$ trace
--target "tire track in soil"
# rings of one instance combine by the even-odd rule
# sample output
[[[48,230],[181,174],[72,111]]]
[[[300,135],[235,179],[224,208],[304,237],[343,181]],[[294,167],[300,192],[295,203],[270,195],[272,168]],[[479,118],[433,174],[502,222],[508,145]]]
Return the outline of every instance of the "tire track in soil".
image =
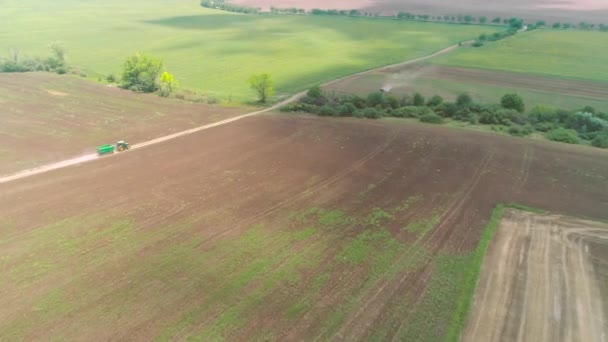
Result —
[[[380,286],[372,296],[360,306],[356,312],[342,327],[335,335],[334,338],[349,340],[353,340],[362,335],[371,323],[352,326],[357,322],[373,322],[373,318],[377,318],[387,302],[386,300],[382,301],[378,299],[381,295],[391,298],[403,285],[410,277],[413,272],[408,272],[396,282],[393,282],[394,278],[384,281],[384,285]],[[462,195],[458,197],[451,203],[446,211],[442,214],[440,222],[432,231],[431,233],[421,237],[412,245],[413,253],[406,255],[396,262],[398,263],[405,262],[409,266],[413,266],[412,263],[420,254],[420,250],[426,250],[430,248],[430,244],[439,233],[450,223],[469,197],[478,184],[486,170],[496,150],[492,148],[483,159],[480,166]],[[399,333],[407,319],[402,322],[392,340],[398,339]],[[418,267],[424,269],[430,266],[432,259],[431,258]],[[372,310],[368,308],[373,305],[376,300],[381,303]],[[416,301],[413,306],[414,308],[424,296],[418,296]],[[425,285],[430,272],[425,272],[429,274],[422,280]],[[421,244],[420,249],[416,248],[420,242]],[[363,314],[367,317],[360,318]],[[348,332],[348,337],[344,335]]]

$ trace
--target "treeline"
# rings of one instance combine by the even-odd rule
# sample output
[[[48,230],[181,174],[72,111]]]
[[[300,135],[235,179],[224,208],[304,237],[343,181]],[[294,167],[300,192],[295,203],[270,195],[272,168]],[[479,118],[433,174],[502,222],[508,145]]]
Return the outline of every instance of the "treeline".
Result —
[[[345,95],[325,92],[318,87],[312,87],[299,102],[281,107],[282,112],[306,112],[322,116],[351,117],[377,119],[385,117],[406,118],[416,118],[423,122],[440,124],[447,120],[461,121],[474,125],[479,124],[492,126],[492,130],[504,132],[516,136],[527,136],[536,132],[551,140],[574,144],[585,142],[600,148],[608,148],[608,113],[602,113],[590,107],[572,111],[546,106],[537,106],[527,111],[523,100],[518,94],[505,94],[499,104],[478,104],[467,94],[460,94],[454,102],[447,102],[440,96],[436,95],[427,99],[419,93],[398,97],[381,91],[371,93],[366,97],[350,94]]]
[[[258,8],[230,4],[225,2],[225,0],[201,0],[201,6],[207,8],[218,9],[226,11],[239,13],[256,14],[260,13],[262,11]]]
[[[22,56],[20,49],[9,49],[8,58],[0,59],[0,72],[8,73],[41,71],[52,72],[59,74],[73,73],[86,77],[86,75],[80,71],[69,67],[66,62],[66,51],[60,44],[50,44],[51,56],[44,58]]]
[[[327,9],[321,9],[315,8],[308,11],[302,8],[298,8],[292,7],[288,8],[270,7],[270,13],[279,14],[304,15],[335,16],[362,17],[385,18],[414,21],[426,21],[469,24],[486,24],[503,25],[513,27],[515,23],[519,23],[518,30],[525,26],[530,30],[538,28],[547,27],[546,22],[541,20],[534,23],[524,23],[523,19],[517,18],[509,18],[495,17],[491,19],[486,16],[481,16],[477,17],[469,14],[449,15],[437,15],[419,14],[407,12],[400,12],[392,16],[388,16],[373,12],[367,12],[354,9],[349,10]],[[240,13],[249,13],[258,14],[262,13],[261,9],[252,7],[228,4],[225,0],[201,0],[201,6],[211,8]],[[575,29],[590,30],[597,29],[601,31],[608,31],[608,25],[602,24],[596,25],[592,23],[580,22],[579,24],[563,23],[553,23],[551,27],[555,29]]]

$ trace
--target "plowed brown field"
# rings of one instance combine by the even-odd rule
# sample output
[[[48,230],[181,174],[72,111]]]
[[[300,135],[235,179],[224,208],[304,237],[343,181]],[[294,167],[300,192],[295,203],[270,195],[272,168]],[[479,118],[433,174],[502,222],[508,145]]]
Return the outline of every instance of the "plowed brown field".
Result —
[[[2,108],[0,130],[0,176],[27,169],[51,162],[89,153],[94,153],[96,146],[111,143],[125,139],[132,143],[148,140],[190,128],[217,121],[248,112],[251,108],[215,106],[190,103],[127,91],[108,86],[104,87],[83,79],[46,73],[0,73],[0,104]]]
[[[608,239],[608,224],[551,215],[541,215],[510,210],[505,215],[491,244],[482,269],[482,275],[476,292],[473,310],[462,341],[605,341],[608,335]]]
[[[0,185],[0,307],[0,340],[46,339],[83,340],[217,339],[242,340],[381,339],[439,341],[447,333],[470,255],[496,203],[513,201],[571,215],[608,219],[608,155],[605,151],[414,124],[403,125],[352,119],[328,119],[306,116],[262,115],[118,155]]]

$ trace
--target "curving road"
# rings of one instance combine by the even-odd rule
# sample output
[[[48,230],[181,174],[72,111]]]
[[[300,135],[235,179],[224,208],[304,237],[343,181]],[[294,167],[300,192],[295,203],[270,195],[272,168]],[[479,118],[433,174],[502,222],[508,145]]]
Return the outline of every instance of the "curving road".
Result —
[[[285,100],[270,107],[257,111],[245,114],[213,123],[179,132],[144,142],[132,145],[132,150],[138,149],[197,132],[233,122],[239,120],[252,116],[275,110],[304,96],[306,91],[294,95]],[[0,184],[9,182],[63,168],[87,162],[98,159],[100,157],[95,153],[41,166],[36,168],[21,171],[11,175],[0,177]],[[327,86],[332,84],[349,78],[364,75],[379,70],[387,68],[404,66],[416,63],[433,58],[451,51],[458,48],[460,44],[456,44],[449,47],[429,55],[394,64],[368,70],[333,80],[322,85]],[[114,155],[108,155],[103,158],[111,157]]]

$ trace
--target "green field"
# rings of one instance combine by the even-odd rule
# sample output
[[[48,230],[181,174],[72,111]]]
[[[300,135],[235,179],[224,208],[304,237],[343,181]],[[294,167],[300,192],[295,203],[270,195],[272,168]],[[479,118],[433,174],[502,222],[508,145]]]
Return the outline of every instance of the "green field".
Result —
[[[358,71],[422,56],[483,33],[490,33],[497,29],[492,27],[403,22],[357,18],[343,18],[242,15],[203,9],[196,0],[135,0],[126,2],[117,0],[89,2],[70,0],[47,2],[28,0],[3,0],[0,21],[6,29],[0,31],[0,54],[11,48],[20,48],[22,55],[45,56],[49,54],[49,45],[54,42],[62,44],[68,52],[68,63],[87,71],[90,78],[96,79],[111,73],[118,74],[125,58],[137,51],[148,53],[164,58],[167,68],[174,73],[184,87],[216,96],[224,100],[247,101],[253,96],[244,81],[253,73],[268,72],[274,77],[278,94],[292,93],[310,86]]]
[[[489,44],[480,48],[459,50],[450,54],[441,57],[434,62],[453,66],[478,68],[558,77],[606,82],[608,73],[608,58],[604,57],[608,54],[608,34],[604,32],[540,30],[518,34],[513,37]]]

